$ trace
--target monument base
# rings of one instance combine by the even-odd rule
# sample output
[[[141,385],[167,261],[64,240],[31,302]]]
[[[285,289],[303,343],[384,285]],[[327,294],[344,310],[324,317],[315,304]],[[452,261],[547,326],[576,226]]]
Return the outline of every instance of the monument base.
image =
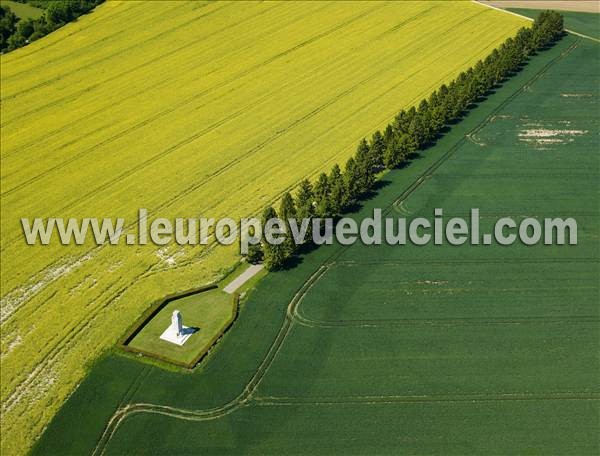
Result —
[[[182,326],[181,334],[178,337],[176,330],[171,326],[170,326],[161,334],[160,339],[164,340],[168,342],[173,343],[182,347],[184,344],[195,331],[194,329],[186,326]]]

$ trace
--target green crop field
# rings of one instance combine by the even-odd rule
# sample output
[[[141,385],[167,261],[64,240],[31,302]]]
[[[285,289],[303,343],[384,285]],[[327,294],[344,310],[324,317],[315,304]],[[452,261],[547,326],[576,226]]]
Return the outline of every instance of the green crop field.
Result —
[[[187,365],[197,358],[199,354],[207,351],[215,340],[231,322],[236,313],[236,302],[232,296],[218,289],[214,289],[173,300],[163,307],[157,315],[152,318],[128,344],[130,348],[150,353]],[[191,328],[196,328],[196,331],[183,346],[178,346],[160,339],[161,335],[171,323],[171,316],[174,310],[179,310],[185,318],[183,324]]]
[[[386,215],[432,217],[434,207],[444,208],[444,216],[466,215],[473,206],[482,212],[482,233],[499,217],[575,217],[578,223],[578,245],[446,246],[323,246],[303,256],[295,269],[266,275],[250,294],[236,323],[211,356],[192,374],[182,375],[116,355],[104,357],[59,412],[36,447],[34,454],[172,454],[177,453],[232,454],[599,454],[600,403],[600,328],[599,239],[600,147],[598,43],[569,35],[553,48],[537,55],[525,68],[490,95],[436,144],[405,168],[385,174],[377,196],[365,202],[355,217],[359,221],[381,207]]]
[[[469,2],[152,2],[113,1],[99,6],[94,12],[29,45],[1,57],[1,244],[2,450],[12,454],[24,452],[87,373],[89,365],[114,344],[152,302],[167,294],[218,281],[239,261],[236,248],[207,247],[177,248],[118,246],[75,245],[63,246],[56,238],[49,246],[25,246],[20,217],[125,217],[127,232],[135,231],[134,221],[139,208],[147,208],[151,217],[237,217],[255,215],[305,177],[312,177],[351,156],[360,138],[387,124],[400,109],[414,104],[484,56],[527,21]]]
[[[568,11],[560,11],[564,18],[565,28],[594,38],[600,40],[600,14],[596,13],[592,13]],[[539,10],[519,8],[508,8],[507,10],[532,18],[535,18],[539,14]]]

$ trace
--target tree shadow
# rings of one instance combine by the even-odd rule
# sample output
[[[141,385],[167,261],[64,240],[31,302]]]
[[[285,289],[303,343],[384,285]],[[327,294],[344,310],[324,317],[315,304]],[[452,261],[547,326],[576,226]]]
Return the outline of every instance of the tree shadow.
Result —
[[[390,185],[391,185],[391,181],[390,181],[386,179],[379,179],[381,180],[376,181],[373,186],[366,194],[369,195],[373,194]]]
[[[295,254],[286,259],[286,260],[283,264],[279,270],[282,271],[287,271],[295,268],[303,263],[303,255],[307,252],[302,252],[300,248]],[[303,247],[308,244],[304,244],[300,247]],[[313,246],[316,247],[318,246]]]

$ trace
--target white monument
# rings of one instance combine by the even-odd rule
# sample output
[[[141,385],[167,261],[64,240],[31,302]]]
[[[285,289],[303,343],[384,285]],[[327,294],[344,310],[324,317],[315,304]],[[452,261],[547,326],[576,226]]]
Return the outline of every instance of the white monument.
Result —
[[[187,340],[195,331],[194,329],[183,325],[182,320],[182,316],[179,310],[174,310],[171,319],[171,323],[169,327],[164,331],[160,337],[160,339],[182,346]]]

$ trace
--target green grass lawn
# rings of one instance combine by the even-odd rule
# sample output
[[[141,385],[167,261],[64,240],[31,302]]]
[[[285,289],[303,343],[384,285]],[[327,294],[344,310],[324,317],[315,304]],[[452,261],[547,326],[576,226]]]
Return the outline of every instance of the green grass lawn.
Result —
[[[169,302],[152,320],[147,323],[127,346],[142,351],[153,353],[173,361],[186,364],[192,362],[199,354],[208,350],[214,341],[228,325],[235,313],[235,301],[233,296],[225,293],[218,289],[213,289]],[[181,346],[162,340],[160,336],[171,323],[171,315],[174,310],[179,310],[182,314],[184,326],[199,328],[196,332]]]
[[[21,19],[26,19],[31,18],[36,19],[43,14],[44,10],[30,5],[17,2],[10,0],[0,0],[0,5],[2,6],[9,7],[14,14]]]
[[[577,12],[565,11],[560,11],[564,18],[566,28],[570,30],[590,36],[597,39],[600,39],[600,14],[596,13]],[[536,18],[539,14],[541,10],[518,8],[507,8],[507,10],[532,18]]]

